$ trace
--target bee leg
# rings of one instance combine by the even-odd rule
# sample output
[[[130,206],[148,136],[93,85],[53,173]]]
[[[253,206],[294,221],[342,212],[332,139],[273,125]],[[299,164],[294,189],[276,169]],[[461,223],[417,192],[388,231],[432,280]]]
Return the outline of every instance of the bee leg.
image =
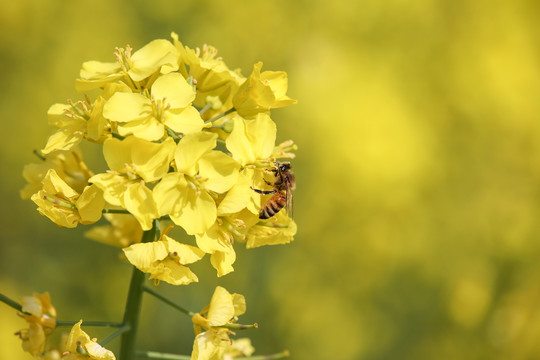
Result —
[[[271,182],[270,182],[263,178],[264,182],[269,185],[271,186],[275,185]]]
[[[255,189],[251,187],[250,187],[251,189],[260,194],[264,194],[265,195],[269,194],[273,194],[277,192],[276,190],[265,191],[263,190]]]

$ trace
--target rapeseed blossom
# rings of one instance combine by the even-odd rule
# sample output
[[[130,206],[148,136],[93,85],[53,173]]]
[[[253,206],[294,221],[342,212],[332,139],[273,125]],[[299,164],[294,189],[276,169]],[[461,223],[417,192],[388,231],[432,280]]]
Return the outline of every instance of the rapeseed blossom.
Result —
[[[277,127],[270,114],[271,110],[297,103],[287,95],[287,74],[279,71],[261,71],[262,63],[255,64],[249,77],[242,76],[240,69],[231,70],[211,45],[193,49],[182,44],[173,32],[172,41],[158,38],[136,51],[129,46],[115,49],[113,62],[86,61],[74,86],[79,93],[94,90],[95,99],[85,95],[83,100],[54,104],[48,111],[49,124],[56,128],[41,151],[42,163],[28,165],[23,173],[29,184],[20,192],[23,197],[32,199],[38,206],[38,211],[60,226],[69,227],[98,222],[103,212],[115,212],[104,216],[111,222],[86,232],[90,238],[123,248],[128,261],[157,281],[164,281],[174,284],[187,284],[198,279],[187,266],[207,254],[219,277],[234,270],[237,243],[245,243],[248,248],[292,242],[297,226],[285,209],[266,221],[259,219],[259,212],[270,196],[257,193],[253,189],[271,189],[275,179],[272,171],[280,159],[293,157],[296,147],[292,141],[276,145]],[[158,220],[182,228],[191,239],[181,243],[165,235],[150,243],[139,243],[142,231],[149,231]],[[85,166],[78,146],[83,140],[101,144],[108,169],[94,173]]]
[[[239,294],[230,294],[227,290],[222,287],[218,286],[215,290],[209,305],[203,309],[200,313],[195,314],[192,319],[194,326],[195,338],[191,360],[215,360],[222,359],[225,353],[234,353],[229,335],[234,334],[227,326],[234,324],[239,316],[246,312],[246,304],[244,296]],[[249,355],[254,351],[246,343],[242,346],[237,346],[236,350],[243,350]]]
[[[31,296],[21,298],[22,312],[21,316],[29,323],[29,328],[21,330],[16,333],[22,341],[22,346],[24,351],[28,352],[34,356],[40,355],[44,351],[47,335],[52,333],[56,326],[56,311],[51,303],[49,293],[39,294],[36,293]]]

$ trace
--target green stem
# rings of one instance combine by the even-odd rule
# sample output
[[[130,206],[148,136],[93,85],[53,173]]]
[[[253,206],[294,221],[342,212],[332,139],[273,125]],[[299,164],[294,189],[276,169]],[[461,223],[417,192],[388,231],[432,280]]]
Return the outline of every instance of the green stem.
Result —
[[[178,133],[177,135],[172,129],[168,128],[166,130],[168,134],[172,137],[175,142],[178,143],[180,140],[181,139],[179,135],[178,137]]]
[[[121,327],[124,325],[121,323],[110,322],[104,321],[83,321],[83,325],[85,326],[96,327]],[[75,325],[79,321],[56,321],[56,326],[71,326]]]
[[[118,329],[101,341],[98,343],[102,346],[106,345],[108,343],[115,338],[122,334],[131,330],[131,327],[128,325],[124,325]]]
[[[232,330],[244,330],[249,329],[258,328],[258,324],[256,323],[247,325],[241,324],[232,323],[230,324],[226,324],[218,327],[225,328]]]
[[[226,115],[230,114],[232,112],[237,111],[233,108],[232,108],[220,114],[206,121],[205,120],[205,124],[214,122],[215,121],[221,118]]]
[[[156,359],[177,360],[190,360],[191,356],[187,355],[183,355],[164,353],[149,351],[137,351],[136,354],[138,357]]]
[[[113,133],[115,132],[111,133],[112,137],[116,138],[120,140],[123,140],[125,137],[117,133]]]
[[[190,317],[194,317],[195,313],[185,309],[171,300],[156,292],[152,289],[146,286],[143,286],[143,290],[148,293],[152,295],[163,302],[180,311]]]
[[[199,111],[200,116],[201,115],[202,116],[206,111],[212,107],[212,104],[208,103]]]
[[[45,161],[46,159],[38,150],[34,150],[33,152],[40,160]]]
[[[124,209],[104,209],[103,208],[102,213],[107,214],[105,213],[116,214],[130,214],[130,212]]]
[[[288,350],[282,351],[284,352],[268,355],[262,355],[247,357],[236,357],[235,360],[269,360],[280,359],[285,358],[290,356],[290,352]]]
[[[22,305],[21,305],[17,302],[0,293],[0,301],[3,302],[9,306],[21,312],[22,312]]]
[[[131,360],[135,358],[135,343],[143,292],[143,283],[145,279],[145,274],[134,267],[133,270],[124,316],[123,322],[125,326],[129,326],[131,330],[122,334],[119,360]],[[141,242],[145,243],[154,241],[155,237],[156,227],[155,225],[149,230],[144,232]]]
[[[191,359],[191,356],[166,353],[155,352],[151,351],[137,351],[136,354],[139,357],[155,359],[174,360],[187,360]],[[247,357],[235,357],[235,360],[269,360],[280,359],[285,358],[290,356],[288,349],[280,353],[268,355],[262,355]]]

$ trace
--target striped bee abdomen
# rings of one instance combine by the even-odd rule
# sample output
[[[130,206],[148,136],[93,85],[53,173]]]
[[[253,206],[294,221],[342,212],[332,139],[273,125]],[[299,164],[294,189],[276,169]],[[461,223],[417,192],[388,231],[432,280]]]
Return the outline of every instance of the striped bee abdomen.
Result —
[[[283,208],[287,203],[287,197],[285,193],[281,191],[277,191],[264,205],[260,210],[259,219],[267,219],[273,216]]]

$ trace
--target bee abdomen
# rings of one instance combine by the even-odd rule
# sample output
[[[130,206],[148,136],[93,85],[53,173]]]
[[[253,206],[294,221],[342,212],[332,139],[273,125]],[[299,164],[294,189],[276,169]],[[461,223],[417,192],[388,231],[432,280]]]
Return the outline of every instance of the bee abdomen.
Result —
[[[286,205],[287,201],[286,195],[278,191],[273,197],[268,200],[262,208],[259,215],[259,219],[267,219],[273,216],[278,212]]]

